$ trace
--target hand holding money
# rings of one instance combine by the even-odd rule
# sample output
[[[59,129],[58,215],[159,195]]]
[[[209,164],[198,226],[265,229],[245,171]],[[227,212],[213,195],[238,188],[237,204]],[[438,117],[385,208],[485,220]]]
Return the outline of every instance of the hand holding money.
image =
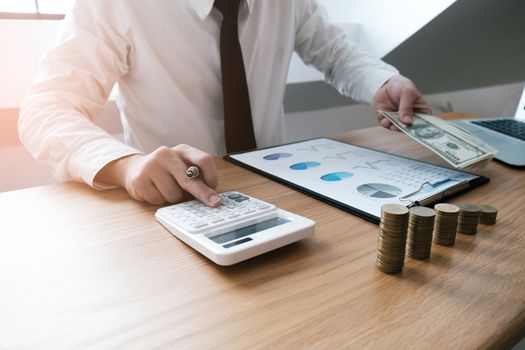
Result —
[[[413,122],[411,126],[408,126],[399,121],[397,113],[381,111],[382,115],[398,128],[413,139],[424,145],[456,168],[470,170],[481,170],[497,152],[494,148],[466,131],[446,121],[431,115],[416,113],[412,114]]]
[[[398,111],[401,121],[406,124],[411,124],[413,112],[432,114],[431,109],[417,88],[411,80],[401,75],[396,75],[387,80],[376,93],[373,99],[372,104],[377,113],[378,120],[383,127],[393,130],[398,130],[390,121],[382,116],[380,111]]]

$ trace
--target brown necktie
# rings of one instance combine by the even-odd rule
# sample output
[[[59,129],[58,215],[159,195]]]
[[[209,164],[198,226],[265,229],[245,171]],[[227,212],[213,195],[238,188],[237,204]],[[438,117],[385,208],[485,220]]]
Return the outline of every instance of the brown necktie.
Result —
[[[220,45],[221,66],[224,110],[224,121],[226,149],[228,153],[242,151],[256,148],[256,143],[253,128],[249,96],[241,48],[238,36],[238,17],[239,7],[241,0],[215,0],[214,5],[223,15],[223,21],[221,26]]]

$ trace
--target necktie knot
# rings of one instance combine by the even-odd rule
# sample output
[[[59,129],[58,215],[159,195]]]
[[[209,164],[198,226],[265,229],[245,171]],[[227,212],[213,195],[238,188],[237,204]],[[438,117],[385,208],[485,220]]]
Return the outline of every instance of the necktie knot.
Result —
[[[221,12],[224,18],[237,18],[238,16],[239,8],[241,0],[215,0],[214,3],[214,7]]]

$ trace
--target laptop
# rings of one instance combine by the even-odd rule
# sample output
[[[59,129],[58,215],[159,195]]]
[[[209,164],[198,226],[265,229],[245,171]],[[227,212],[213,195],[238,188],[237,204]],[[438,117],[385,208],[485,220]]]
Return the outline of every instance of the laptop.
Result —
[[[489,144],[498,150],[498,152],[495,158],[509,165],[520,167],[525,167],[525,86],[524,88],[514,118],[504,117],[484,119],[469,119],[452,121],[457,125],[473,134]]]

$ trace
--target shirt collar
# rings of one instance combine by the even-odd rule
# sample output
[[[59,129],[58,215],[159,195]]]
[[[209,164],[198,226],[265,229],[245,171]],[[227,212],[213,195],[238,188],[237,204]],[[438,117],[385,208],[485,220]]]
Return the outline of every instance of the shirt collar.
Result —
[[[201,20],[204,20],[210,13],[213,7],[214,0],[189,0],[190,4],[193,9],[197,14]],[[250,13],[251,15],[254,0],[243,0],[247,2],[249,15]]]

